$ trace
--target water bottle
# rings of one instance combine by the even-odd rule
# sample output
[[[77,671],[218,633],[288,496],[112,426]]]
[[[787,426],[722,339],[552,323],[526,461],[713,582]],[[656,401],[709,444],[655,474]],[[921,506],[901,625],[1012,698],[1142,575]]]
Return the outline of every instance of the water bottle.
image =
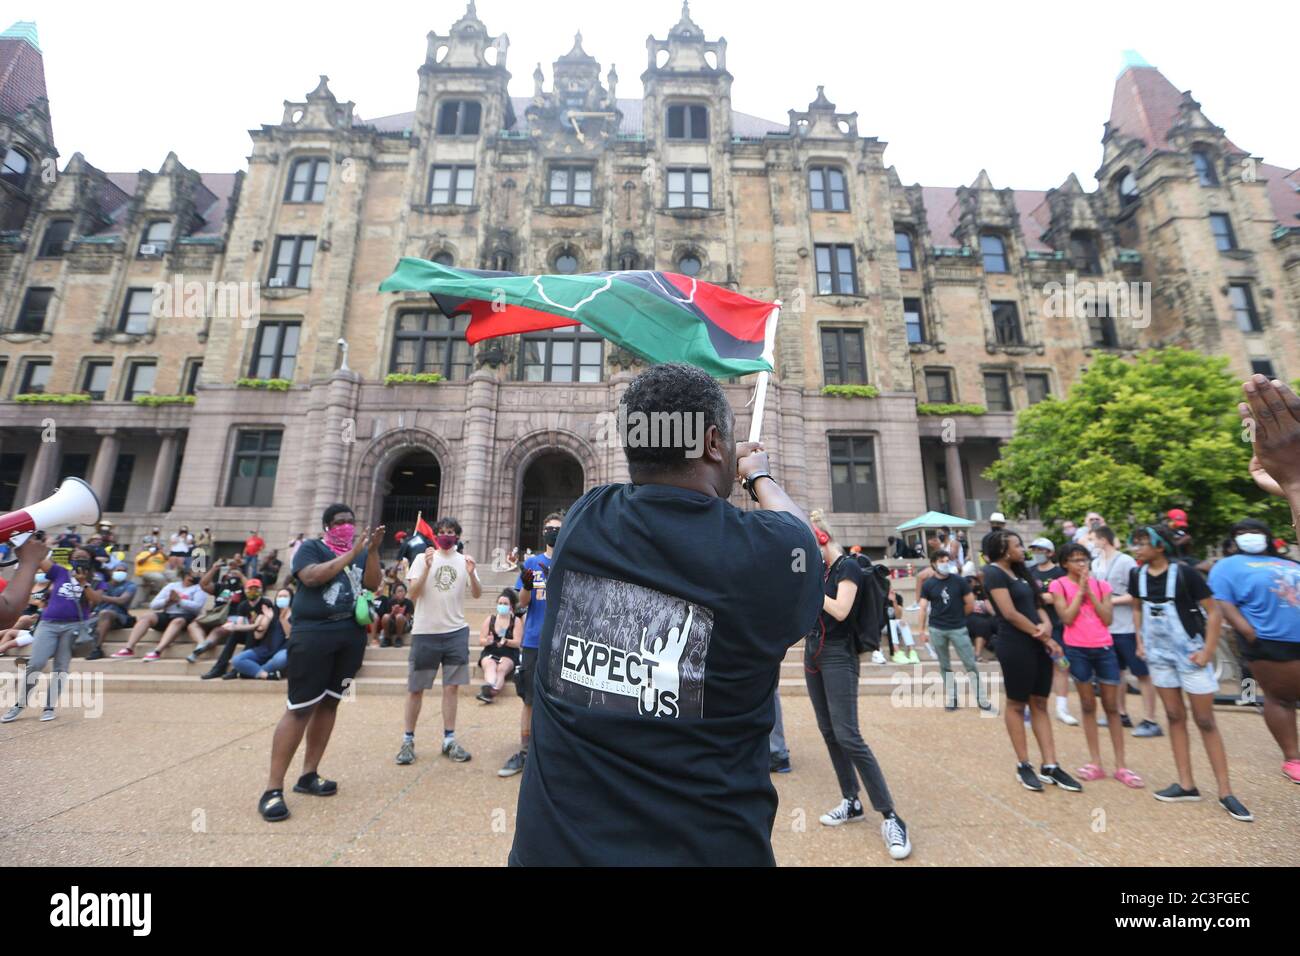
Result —
[[[1065,671],[1069,669],[1069,661],[1063,652],[1059,652],[1051,655],[1051,658],[1058,668]]]

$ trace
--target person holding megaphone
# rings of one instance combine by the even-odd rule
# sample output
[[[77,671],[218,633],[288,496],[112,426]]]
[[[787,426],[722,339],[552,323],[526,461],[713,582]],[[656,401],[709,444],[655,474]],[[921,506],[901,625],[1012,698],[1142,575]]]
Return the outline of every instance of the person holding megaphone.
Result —
[[[48,556],[50,549],[43,532],[77,524],[94,524],[100,520],[102,513],[98,499],[89,485],[79,478],[66,478],[53,495],[23,509],[0,515],[0,543],[13,541],[18,562],[17,569],[7,588],[0,589],[0,629],[10,628],[25,608],[37,573]]]

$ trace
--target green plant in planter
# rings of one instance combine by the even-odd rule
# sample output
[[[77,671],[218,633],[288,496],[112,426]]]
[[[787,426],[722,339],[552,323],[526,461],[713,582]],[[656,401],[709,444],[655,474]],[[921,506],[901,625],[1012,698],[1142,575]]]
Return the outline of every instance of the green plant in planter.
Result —
[[[264,379],[250,378],[238,378],[235,383],[237,387],[244,388],[261,389],[275,391],[287,391],[293,385],[290,380],[279,378]]]
[[[40,404],[82,404],[91,402],[90,394],[85,393],[24,393],[15,395],[14,400],[19,403]]]
[[[133,398],[133,402],[139,405],[153,407],[172,404],[194,404],[196,399],[194,395],[138,395]]]
[[[987,407],[972,403],[918,403],[917,410],[918,415],[943,416],[958,414],[983,415],[987,413]]]
[[[880,394],[879,389],[873,385],[826,385],[822,390],[823,395],[845,398],[861,397],[868,398],[875,398]]]
[[[402,384],[433,384],[444,381],[444,376],[439,373],[391,373],[385,376],[384,383],[387,386]]]

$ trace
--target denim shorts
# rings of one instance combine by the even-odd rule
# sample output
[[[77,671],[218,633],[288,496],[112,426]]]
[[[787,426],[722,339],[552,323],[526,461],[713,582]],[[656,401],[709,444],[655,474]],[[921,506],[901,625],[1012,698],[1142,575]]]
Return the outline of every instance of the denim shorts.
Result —
[[[1136,655],[1137,642],[1135,632],[1127,633],[1113,633],[1114,648],[1119,659],[1121,668],[1130,672],[1134,677],[1141,678],[1149,676],[1149,669],[1146,661]]]
[[[1096,647],[1080,647],[1065,645],[1064,650],[1070,666],[1070,675],[1076,682],[1089,683],[1095,679],[1101,684],[1117,685],[1121,682],[1119,660],[1114,646]]]

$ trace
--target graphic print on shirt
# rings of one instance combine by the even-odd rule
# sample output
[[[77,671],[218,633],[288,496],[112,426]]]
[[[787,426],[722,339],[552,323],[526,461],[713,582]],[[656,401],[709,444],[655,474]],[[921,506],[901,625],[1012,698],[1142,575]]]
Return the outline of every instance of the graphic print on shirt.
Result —
[[[555,696],[590,709],[652,717],[702,716],[705,668],[714,615],[708,608],[632,583],[570,571],[566,575],[552,635],[548,662],[549,688]]]
[[[457,577],[456,569],[447,563],[438,567],[434,574],[434,584],[437,589],[444,592],[449,592]]]
[[[332,609],[349,608],[355,601],[354,595],[360,594],[363,571],[353,565],[348,565],[342,570],[345,578],[337,577],[323,593],[322,598],[324,604]],[[349,587],[345,596],[343,593],[345,584]]]

